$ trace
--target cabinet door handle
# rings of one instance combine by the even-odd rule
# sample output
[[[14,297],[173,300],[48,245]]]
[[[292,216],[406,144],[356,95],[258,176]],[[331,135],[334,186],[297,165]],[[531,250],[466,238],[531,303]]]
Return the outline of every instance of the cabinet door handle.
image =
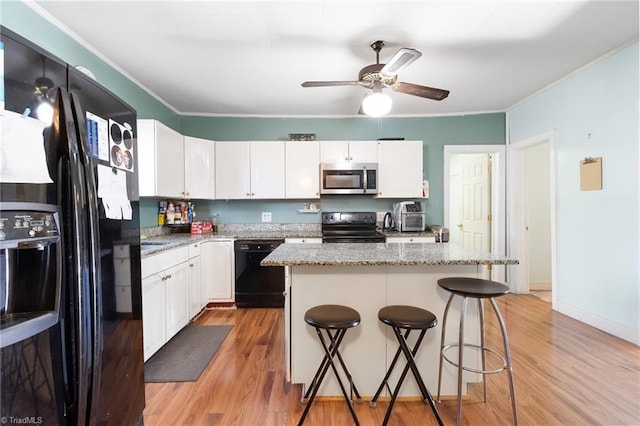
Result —
[[[169,279],[173,276],[170,274],[169,274],[165,277],[168,279]]]
[[[189,264],[190,267],[194,267],[194,264]]]

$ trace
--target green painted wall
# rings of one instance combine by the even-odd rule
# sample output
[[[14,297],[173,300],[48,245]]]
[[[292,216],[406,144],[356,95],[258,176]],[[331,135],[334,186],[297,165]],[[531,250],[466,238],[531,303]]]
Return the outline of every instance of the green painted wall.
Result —
[[[497,113],[444,117],[396,118],[390,117],[378,119],[361,117],[341,118],[274,118],[234,117],[202,117],[180,116],[81,45],[22,2],[0,0],[0,24],[28,39],[68,63],[88,67],[96,76],[98,81],[136,109],[139,118],[154,118],[187,135],[220,141],[231,140],[288,140],[288,133],[316,133],[318,140],[370,140],[382,137],[400,137],[424,141],[424,163],[425,177],[432,184],[430,197],[426,202],[428,223],[443,223],[443,146],[450,144],[505,144],[505,114]],[[301,214],[296,211],[306,200],[284,201],[210,201],[200,200],[195,202],[201,219],[206,219],[217,213],[225,223],[255,223],[260,221],[261,211],[272,211],[274,223],[319,223],[319,214]],[[322,197],[322,208],[326,210],[365,210],[388,211],[395,200],[375,200],[370,197],[356,196],[352,197]],[[157,200],[141,199],[141,227],[155,226],[157,222]]]
[[[424,176],[430,183],[430,198],[425,201],[428,223],[443,223],[443,159],[444,145],[505,144],[505,113],[489,113],[460,116],[398,118],[388,117],[378,119],[363,117],[335,118],[249,118],[227,117],[181,117],[181,130],[186,135],[219,141],[242,140],[288,140],[288,133],[315,133],[318,140],[373,140],[384,137],[403,137],[408,140],[424,140]],[[278,201],[219,201],[199,203],[204,215],[218,213],[223,222],[238,223],[254,223],[260,221],[262,211],[272,211],[273,221],[278,223],[305,222],[319,222],[319,215],[301,214],[297,212],[303,201]],[[321,203],[323,210],[364,210],[389,211],[394,200],[375,200],[371,197],[359,196],[337,197],[328,198],[323,196]]]
[[[136,110],[139,118],[154,118],[179,131],[180,116],[88,50],[48,21],[39,15],[32,9],[20,1],[10,1],[0,0],[0,24],[34,43],[69,64],[84,66],[93,72],[100,83],[122,99]],[[113,62],[118,62],[116,57]]]

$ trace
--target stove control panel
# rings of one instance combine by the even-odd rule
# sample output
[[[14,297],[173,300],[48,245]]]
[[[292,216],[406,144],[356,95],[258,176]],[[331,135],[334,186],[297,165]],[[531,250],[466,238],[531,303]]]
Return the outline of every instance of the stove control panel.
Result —
[[[324,212],[322,215],[322,224],[328,225],[339,224],[376,224],[376,212]]]

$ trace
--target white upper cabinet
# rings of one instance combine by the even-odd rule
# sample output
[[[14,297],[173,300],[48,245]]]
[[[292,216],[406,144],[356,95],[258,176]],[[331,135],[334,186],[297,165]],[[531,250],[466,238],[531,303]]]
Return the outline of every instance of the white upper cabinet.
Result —
[[[245,199],[252,198],[261,199],[284,198],[285,177],[284,150],[284,142],[280,141],[266,142],[224,142],[216,143],[215,161],[216,165],[216,199]]]
[[[319,186],[319,173],[320,153],[318,141],[287,141],[285,144],[285,159],[286,168],[285,175],[286,181],[285,196],[289,199],[316,199],[320,197]]]
[[[216,196],[219,199],[241,199],[250,198],[250,144],[247,142],[220,142],[216,144],[215,152]]]
[[[378,141],[378,198],[418,198],[422,197],[423,166],[423,145],[422,141],[413,141],[391,140],[389,141]]]
[[[251,198],[268,199],[272,199],[285,198],[285,146],[283,141],[261,142],[250,142],[251,156]]]
[[[324,141],[320,143],[321,163],[339,163],[344,162],[367,163],[374,163],[378,161],[377,145],[376,141]]]
[[[184,150],[183,135],[155,120],[137,120],[138,139],[139,189],[140,196],[157,196],[177,198],[184,198]]]
[[[349,161],[359,163],[375,163],[379,161],[378,156],[377,145],[376,141],[349,141]]]
[[[212,141],[188,136],[184,136],[184,143],[185,170],[184,179],[184,189],[186,198],[201,199],[215,199],[215,143]]]

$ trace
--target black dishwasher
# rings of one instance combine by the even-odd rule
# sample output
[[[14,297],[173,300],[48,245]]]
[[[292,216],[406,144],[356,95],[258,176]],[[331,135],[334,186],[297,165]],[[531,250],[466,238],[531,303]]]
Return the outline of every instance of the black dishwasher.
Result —
[[[259,264],[266,256],[285,241],[281,239],[255,239],[253,240],[236,240],[234,245],[235,253],[235,303],[238,308],[257,308],[284,307],[284,267],[264,267]]]

